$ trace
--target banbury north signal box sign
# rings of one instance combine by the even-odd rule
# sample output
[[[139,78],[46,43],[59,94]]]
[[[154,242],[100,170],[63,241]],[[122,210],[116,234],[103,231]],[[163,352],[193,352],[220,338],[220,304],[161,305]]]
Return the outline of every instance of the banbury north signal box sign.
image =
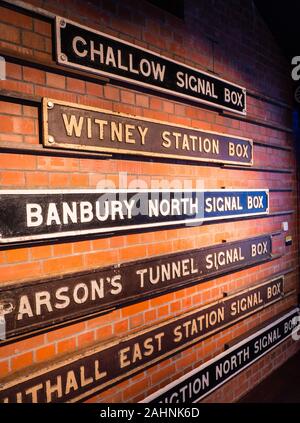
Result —
[[[170,158],[175,159],[235,164],[249,166],[253,164],[253,143],[250,139],[187,127],[125,114],[109,112],[105,110],[44,98],[43,103],[43,137],[44,145],[48,147],[95,151],[109,153],[131,154],[152,157]]]
[[[56,17],[56,50],[57,60],[59,64],[79,69],[135,84],[179,97],[184,98],[246,115],[246,92],[245,88],[176,61],[106,34],[78,24],[67,19]]]
[[[262,263],[272,259],[272,240],[269,234],[256,237],[218,244],[198,249],[189,250],[132,262],[127,262],[117,265],[45,279],[33,280],[15,284],[6,284],[0,287],[0,306],[4,312],[6,324],[6,339],[14,337],[79,318],[88,317],[116,306],[120,307],[133,302],[142,301],[154,295],[166,293],[196,283]]]
[[[122,189],[106,190],[86,189],[88,190],[4,190],[0,191],[0,243],[18,242],[62,237],[86,235],[163,227],[178,225],[199,225],[205,222],[265,215],[269,214],[269,190],[204,190],[200,189],[192,190],[126,190]]]

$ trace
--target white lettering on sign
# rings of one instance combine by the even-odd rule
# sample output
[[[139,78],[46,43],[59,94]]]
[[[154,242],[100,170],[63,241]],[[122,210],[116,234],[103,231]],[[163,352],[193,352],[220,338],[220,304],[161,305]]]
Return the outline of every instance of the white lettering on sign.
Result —
[[[180,71],[176,73],[176,79],[177,77],[176,85],[181,88],[185,88],[186,90],[190,90],[197,93],[217,99],[218,97],[215,92],[215,87],[214,83],[199,77],[195,77],[194,75],[190,75],[187,73]]]
[[[262,209],[264,208],[263,201],[263,196],[247,196],[247,203],[248,209],[257,209],[261,208]]]
[[[216,381],[223,378],[225,374],[226,375],[230,373],[234,372],[234,370],[239,368],[250,359],[250,349],[251,348],[247,347],[233,355],[229,358],[216,365],[215,372],[215,377]]]
[[[211,212],[215,212],[234,211],[243,210],[243,208],[240,202],[240,198],[237,196],[232,196],[228,197],[226,196],[224,197],[210,197],[205,200],[205,211],[209,213]]]
[[[226,88],[224,90],[224,99],[226,103],[229,103],[243,107],[243,97],[242,93],[237,92],[233,90],[231,91],[230,89]]]
[[[254,307],[257,307],[258,305],[263,303],[263,299],[261,297],[261,293],[259,292],[253,292],[255,293],[250,293],[244,297],[236,301],[234,301],[231,305],[230,312],[231,316],[235,316],[239,314],[249,310]]]
[[[243,144],[237,144],[230,142],[229,141],[228,148],[228,152],[229,156],[236,157],[249,158],[249,145]]]
[[[263,350],[268,348],[271,344],[276,343],[277,340],[281,338],[281,336],[278,328],[276,329],[275,329],[266,335],[262,337],[257,341],[255,342],[254,347],[254,353],[256,354]]]
[[[216,325],[220,324],[220,323],[225,321],[225,310],[224,306],[220,306],[217,310],[212,310],[209,312],[204,313],[200,316],[186,321],[182,324],[175,327],[173,331],[174,339],[174,343],[180,342],[184,339],[188,339],[197,335],[197,334],[201,335],[203,330],[206,330],[212,328]]]
[[[147,267],[137,270],[136,273],[139,277],[140,283],[140,287],[143,288],[149,284],[154,285],[168,281],[175,280],[187,276],[198,274],[199,270],[196,266],[194,258],[187,258],[159,265]]]
[[[163,82],[164,80],[166,67],[160,63],[145,58],[142,58],[134,64],[133,56],[130,52],[127,57],[123,57],[124,53],[119,49],[115,49],[109,46],[106,49],[102,43],[95,44],[93,40],[89,40],[89,44],[82,36],[75,36],[72,41],[72,47],[75,54],[79,57],[89,57],[92,62],[95,62],[109,66],[125,71],[139,75],[140,74],[146,77],[151,77],[155,80]]]
[[[259,255],[267,254],[268,250],[268,243],[267,241],[251,245],[251,256],[254,257],[258,256]]]
[[[176,150],[187,151],[200,152],[209,154],[220,155],[220,141],[216,138],[211,138],[192,135],[186,133],[178,132],[163,131],[161,134],[162,142],[162,146],[165,148],[175,148]]]
[[[58,288],[52,295],[47,291],[38,291],[31,295],[29,294],[21,296],[17,305],[18,314],[17,315],[17,320],[24,320],[35,316],[42,315],[44,310],[46,314],[49,313],[56,309],[64,309],[68,307],[72,304],[80,304],[97,302],[98,299],[104,298],[105,294],[104,285],[109,285],[109,294],[114,295],[119,295],[122,291],[122,286],[121,275],[117,274],[112,277],[102,278],[98,279],[100,280],[92,279],[87,283],[79,282],[72,287],[68,286]]]
[[[275,284],[269,287],[268,286],[267,293],[267,298],[269,299],[276,296],[280,294],[281,290],[281,283],[279,282]]]
[[[236,248],[229,249],[225,251],[215,252],[207,255],[206,258],[206,268],[209,269],[218,269],[229,264],[245,260],[245,258],[242,254],[242,251],[240,247]]]
[[[103,141],[105,137],[105,130],[108,131],[108,137],[112,142],[116,142],[130,144],[138,144],[145,145],[147,132],[148,132],[149,128],[138,125],[133,125],[120,122],[109,121],[101,119],[93,119],[89,117],[81,116],[77,116],[73,114],[69,114],[63,113],[62,115],[66,136],[80,138],[85,134],[89,139],[93,138],[94,133],[97,140]]]
[[[119,352],[120,368],[124,368],[140,361],[145,357],[149,357],[155,352],[160,352],[162,348],[162,341],[164,334],[166,333],[162,332],[152,337],[149,337],[141,343],[136,342],[131,346],[122,349],[121,348]]]

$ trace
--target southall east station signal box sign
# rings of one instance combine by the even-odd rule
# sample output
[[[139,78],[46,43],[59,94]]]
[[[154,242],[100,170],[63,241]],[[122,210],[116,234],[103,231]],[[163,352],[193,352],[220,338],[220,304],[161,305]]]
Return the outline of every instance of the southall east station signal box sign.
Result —
[[[299,309],[295,308],[286,313],[279,318],[271,322],[247,337],[222,353],[195,369],[146,398],[142,402],[146,403],[150,402],[167,403],[190,403],[199,401],[262,357],[289,337],[295,329],[299,333]]]
[[[47,239],[61,237],[77,236],[89,234],[114,233],[118,231],[123,231],[149,229],[179,225],[185,225],[189,226],[226,219],[235,219],[267,215],[269,211],[268,190],[157,190],[153,189],[145,190],[98,190],[89,189],[85,190],[0,190],[0,242],[5,243]]]
[[[110,112],[100,109],[44,98],[43,103],[43,139],[45,147],[62,148],[109,153],[130,154],[143,156],[184,160],[234,164],[249,166],[253,165],[253,143],[250,139],[196,129],[124,114]]]
[[[56,17],[56,50],[57,62],[62,65],[71,67],[102,75],[114,79],[124,81],[164,93],[202,103],[241,114],[246,115],[246,92],[245,88],[189,66],[106,34],[81,25],[64,18]]]
[[[84,350],[79,353],[33,369],[28,368],[24,372],[14,379],[8,378],[0,381],[0,403],[15,402],[23,403],[42,402],[57,402],[78,401],[94,394],[123,379],[128,378],[132,375],[190,346],[236,322],[280,300],[283,295],[283,278],[281,277],[248,288],[215,302],[176,317],[126,337],[99,344]],[[288,334],[282,333],[282,339]]]
[[[229,273],[257,265],[272,259],[272,240],[269,234],[256,237],[218,244],[206,247],[140,260],[115,265],[46,279],[39,279],[13,284],[6,284],[0,287],[0,307],[3,311],[6,324],[6,339],[34,332],[38,330],[77,319],[87,318],[115,307],[125,306],[134,302],[143,301],[155,295],[162,294]]]

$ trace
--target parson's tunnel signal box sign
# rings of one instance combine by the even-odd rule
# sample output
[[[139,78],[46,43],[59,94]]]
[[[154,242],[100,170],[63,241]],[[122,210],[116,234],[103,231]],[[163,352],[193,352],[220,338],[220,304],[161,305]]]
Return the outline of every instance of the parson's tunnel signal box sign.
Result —
[[[174,225],[185,225],[190,226],[227,219],[235,219],[267,215],[269,211],[269,190],[205,190],[201,189],[191,190],[158,190],[154,189],[144,190],[129,190],[123,189],[107,190],[88,189],[84,190],[0,190],[0,242],[4,243],[51,239],[51,238],[110,233],[121,231],[153,229],[160,227],[174,227]]]
[[[38,330],[77,319],[87,318],[115,307],[125,306],[133,302],[143,301],[155,295],[159,295],[216,277],[260,264],[272,259],[272,239],[270,235],[261,236],[238,240],[146,259],[129,262],[83,272],[79,272],[48,279],[33,280],[16,284],[11,284],[0,287],[0,306],[3,311],[6,324],[6,339],[34,332]]]
[[[151,89],[174,96],[183,98],[245,115],[246,111],[246,92],[245,88],[189,66],[130,43],[109,35],[78,24],[65,18],[56,17],[56,52],[57,62],[62,65],[76,68]]]
[[[131,154],[151,157],[168,158],[184,160],[234,164],[249,166],[253,165],[253,143],[250,139],[187,127],[125,114],[109,112],[105,110],[44,98],[43,103],[43,137],[44,145],[48,147],[73,149],[108,153]]]

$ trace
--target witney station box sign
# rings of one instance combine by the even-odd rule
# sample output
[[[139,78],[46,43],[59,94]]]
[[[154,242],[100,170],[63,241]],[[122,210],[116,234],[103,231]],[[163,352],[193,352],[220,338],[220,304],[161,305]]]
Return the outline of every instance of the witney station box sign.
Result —
[[[190,312],[127,337],[96,346],[92,349],[86,350],[77,355],[34,370],[30,369],[19,378],[2,380],[0,384],[0,402],[18,402],[22,403],[41,402],[57,402],[78,401],[142,370],[199,341],[205,337],[209,336],[275,302],[280,300],[283,294],[283,276],[249,288]]]
[[[122,231],[168,227],[176,225],[199,225],[205,222],[265,215],[269,214],[269,190],[204,190],[200,189],[192,190],[127,190],[123,189],[107,190],[88,190],[0,190],[0,243],[19,242],[90,234],[111,233]]]
[[[59,64],[99,74],[104,76],[142,86],[178,97],[184,98],[246,115],[246,88],[228,82],[222,79],[181,63],[138,46],[84,26],[57,16],[56,21],[56,50],[57,60]]]
[[[255,362],[292,335],[293,330],[299,331],[299,308],[295,308],[255,332],[222,353],[195,369],[151,395],[141,402],[176,403],[190,403],[199,401]]]
[[[79,272],[54,278],[36,280],[0,287],[0,306],[3,310],[6,323],[6,339],[14,337],[58,324],[93,315],[115,307],[120,307],[133,302],[142,301],[154,295],[161,294],[222,275],[256,265],[266,261],[272,259],[272,242],[270,234],[256,237],[228,242],[207,247],[180,252],[152,258],[130,262],[86,272]]]
[[[63,148],[110,153],[130,154],[154,157],[233,164],[251,166],[253,162],[253,143],[250,139],[201,130],[135,116],[110,112],[100,109],[44,98],[43,103],[43,135],[44,145],[48,147]]]

